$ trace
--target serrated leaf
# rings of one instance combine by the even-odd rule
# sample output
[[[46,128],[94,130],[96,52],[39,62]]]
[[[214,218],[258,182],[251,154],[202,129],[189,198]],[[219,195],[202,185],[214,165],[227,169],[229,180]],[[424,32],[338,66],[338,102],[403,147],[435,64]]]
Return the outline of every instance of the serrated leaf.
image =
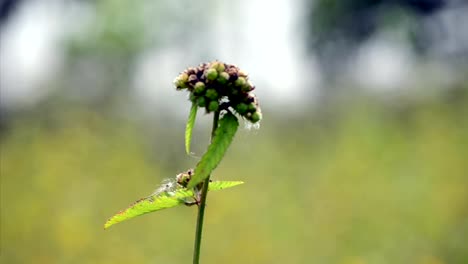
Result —
[[[189,117],[187,121],[185,133],[185,143],[186,153],[189,154],[190,154],[190,147],[191,143],[192,133],[196,118],[198,107],[196,103],[193,103],[191,108],[190,110]]]
[[[209,190],[212,191],[216,191],[225,189],[233,187],[245,183],[241,181],[214,181],[209,183]]]
[[[143,198],[135,202],[127,208],[119,212],[107,220],[104,226],[105,230],[106,229],[113,225],[133,218],[141,215],[160,210],[173,207],[184,204],[187,198],[193,197],[193,191],[183,188],[181,188],[172,193],[164,193]],[[209,190],[216,191],[233,187],[244,183],[241,181],[214,181],[209,183]]]
[[[107,220],[104,226],[105,229],[117,223],[148,213],[168,208],[174,207],[185,203],[185,199],[193,196],[193,192],[189,190],[184,189],[180,189],[172,193],[164,193],[143,198],[135,202],[127,208],[119,212]]]
[[[223,117],[219,122],[219,125],[215,131],[214,136],[206,152],[203,156],[200,161],[197,165],[195,169],[194,175],[188,184],[187,188],[192,188],[207,178],[211,173],[217,166],[222,159],[226,152],[229,146],[232,141],[237,130],[239,124],[236,116],[230,113],[226,113]]]

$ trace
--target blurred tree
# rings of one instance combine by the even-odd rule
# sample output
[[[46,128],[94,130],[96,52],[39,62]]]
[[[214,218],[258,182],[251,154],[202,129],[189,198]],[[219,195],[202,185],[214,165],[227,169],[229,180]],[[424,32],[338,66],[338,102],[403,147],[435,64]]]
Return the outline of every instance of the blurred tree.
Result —
[[[145,9],[149,1],[142,1],[138,3],[132,3],[125,1],[105,1],[94,2],[92,8],[94,13],[91,19],[86,24],[82,33],[74,35],[66,44],[68,60],[63,78],[67,81],[67,85],[63,85],[62,94],[74,99],[78,98],[102,107],[110,104],[116,95],[122,95],[129,88],[130,72],[136,56],[150,44],[145,29],[147,28],[148,18],[145,14]],[[157,33],[159,25],[155,24],[153,30]]]
[[[0,27],[8,19],[10,15],[15,9],[21,1],[19,0],[1,0],[0,3]]]
[[[310,48],[316,51],[326,72],[333,74],[340,70],[343,63],[358,47],[371,37],[385,29],[397,29],[406,32],[406,39],[418,54],[423,55],[429,50],[434,30],[427,27],[441,26],[442,21],[435,20],[432,15],[448,6],[452,8],[468,7],[467,1],[435,0],[395,0],[391,1],[375,0],[354,0],[350,1],[328,0],[309,1],[310,11],[308,17],[309,28],[308,41]],[[431,19],[432,24],[425,23],[425,19]]]

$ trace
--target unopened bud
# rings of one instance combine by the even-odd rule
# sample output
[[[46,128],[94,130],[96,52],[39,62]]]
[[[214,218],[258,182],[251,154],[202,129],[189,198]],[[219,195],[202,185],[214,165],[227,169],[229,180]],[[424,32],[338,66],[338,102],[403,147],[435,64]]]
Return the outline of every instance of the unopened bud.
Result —
[[[242,91],[245,92],[249,92],[253,90],[254,90],[254,88],[253,84],[249,81],[247,81],[241,88]]]
[[[197,105],[200,107],[205,107],[206,105],[206,101],[205,97],[199,97],[197,100]]]
[[[193,93],[190,93],[190,94],[189,98],[191,102],[196,102],[198,97]]]
[[[206,78],[211,81],[215,80],[218,76],[218,74],[217,70],[213,68],[209,68],[206,72]]]
[[[208,106],[208,110],[210,111],[214,111],[213,112],[218,110],[219,106],[219,103],[216,101],[211,101]]]
[[[259,112],[257,111],[253,113],[252,114],[250,118],[250,121],[253,123],[255,123],[261,120],[262,118],[262,114]]]
[[[248,75],[245,71],[239,70],[238,72],[238,76],[241,77],[247,77]]]
[[[218,77],[217,80],[220,84],[226,84],[230,77],[228,73],[224,72],[221,72]]]
[[[257,108],[255,104],[253,103],[252,103],[248,105],[248,110],[249,112],[253,112],[256,111]]]
[[[238,69],[235,67],[231,67],[226,70],[226,72],[229,74],[230,78],[228,78],[232,81],[236,81],[238,78]]]
[[[196,74],[196,69],[193,67],[189,67],[187,70],[188,75]]]
[[[242,115],[246,113],[248,108],[248,106],[244,103],[239,103],[235,108],[235,109],[238,113]]]
[[[244,87],[242,86],[246,85],[246,81],[244,77],[239,77],[234,83],[235,85],[239,87]]]
[[[194,86],[194,93],[198,95],[200,95],[204,92],[205,88],[205,84],[202,82],[197,82]]]
[[[206,92],[206,97],[212,100],[217,100],[218,98],[218,94],[216,90],[212,89],[208,89]]]
[[[188,82],[194,84],[192,83],[196,83],[198,80],[197,76],[194,74],[190,75],[188,78]]]
[[[224,63],[217,61],[216,61],[212,63],[211,68],[213,68],[217,70],[219,74],[220,73],[223,72],[225,70],[225,66]]]
[[[174,81],[174,83],[177,89],[183,89],[188,87],[187,84],[188,79],[188,75],[185,73],[181,73]]]

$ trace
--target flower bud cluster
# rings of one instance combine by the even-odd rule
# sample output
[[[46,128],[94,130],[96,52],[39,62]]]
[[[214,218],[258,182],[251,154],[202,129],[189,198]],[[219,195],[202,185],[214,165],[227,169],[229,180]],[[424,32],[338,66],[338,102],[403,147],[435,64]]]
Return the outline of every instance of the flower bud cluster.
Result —
[[[185,70],[175,79],[174,83],[177,90],[187,89],[190,93],[190,101],[201,107],[205,108],[207,113],[217,111],[223,108],[230,108],[234,110],[252,123],[260,121],[262,117],[261,111],[256,96],[251,92],[256,88],[249,80],[247,74],[234,65],[224,63],[217,61],[212,61],[214,62],[201,64],[197,67],[191,67]]]

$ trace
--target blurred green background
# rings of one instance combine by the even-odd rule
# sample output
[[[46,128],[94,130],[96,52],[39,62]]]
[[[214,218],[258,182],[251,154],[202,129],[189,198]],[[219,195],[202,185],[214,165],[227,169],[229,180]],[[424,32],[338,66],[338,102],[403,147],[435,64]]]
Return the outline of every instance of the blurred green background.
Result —
[[[264,10],[265,1],[231,3],[205,0],[196,5],[180,1],[4,1],[0,14],[2,41],[0,127],[0,259],[2,263],[191,263],[197,208],[180,207],[142,216],[103,231],[105,220],[134,201],[151,193],[161,181],[194,166],[198,159],[184,154],[184,124],[190,106],[184,93],[175,92],[170,81],[185,67],[219,58],[247,70],[256,84],[264,116],[260,129],[240,129],[230,149],[214,175],[213,179],[246,181],[242,186],[209,195],[202,249],[202,263],[419,263],[423,264],[466,263],[468,259],[468,50],[461,32],[446,33],[453,41],[449,50],[440,34],[430,30],[438,25],[438,16],[459,18],[459,10],[468,10],[467,5],[454,1],[396,1],[391,5],[382,1],[290,1],[279,1],[271,4],[271,10]],[[371,51],[380,56],[396,43],[398,53],[409,60],[399,64],[405,72],[397,75],[386,67],[399,58],[379,59],[378,67],[354,69],[360,59]],[[194,133],[193,149],[197,157],[202,155],[209,140],[210,116],[200,115]],[[246,40],[263,44],[266,50],[258,50],[256,44],[245,44]],[[275,42],[269,48],[262,39]],[[31,56],[39,60],[33,68]],[[56,39],[45,46],[44,39]],[[287,53],[302,48],[302,53]],[[288,42],[293,34],[296,42]]]

